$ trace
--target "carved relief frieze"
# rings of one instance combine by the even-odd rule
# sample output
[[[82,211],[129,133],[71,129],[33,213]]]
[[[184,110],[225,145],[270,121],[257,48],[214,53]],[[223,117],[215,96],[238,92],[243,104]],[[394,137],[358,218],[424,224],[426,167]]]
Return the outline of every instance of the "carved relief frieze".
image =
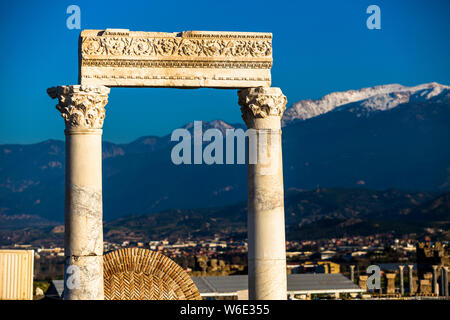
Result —
[[[264,86],[270,86],[270,70],[272,66],[272,35],[268,33],[216,32],[191,31],[179,33],[134,32],[124,29],[108,29],[104,30],[84,30],[80,36],[80,84],[115,86],[183,87],[214,87],[237,88]]]

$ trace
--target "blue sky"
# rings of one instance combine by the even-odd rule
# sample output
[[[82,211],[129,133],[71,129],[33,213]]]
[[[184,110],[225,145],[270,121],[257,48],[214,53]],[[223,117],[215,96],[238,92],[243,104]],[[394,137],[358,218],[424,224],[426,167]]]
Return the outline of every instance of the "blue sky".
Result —
[[[414,85],[433,81],[450,85],[450,18],[450,1],[442,0],[416,1],[412,0],[362,1],[235,1],[81,1],[0,1],[0,30],[2,38],[0,54],[0,93],[2,98],[0,108],[0,143],[33,143],[48,139],[63,139],[64,122],[55,108],[56,103],[46,95],[47,86],[77,84],[77,43],[80,30],[69,30],[66,26],[66,8],[74,3],[81,8],[81,29],[125,28],[135,31],[179,32],[188,30],[272,32],[274,64],[272,70],[272,86],[281,87],[288,99],[288,105],[301,99],[316,99],[330,92],[391,83]],[[241,122],[236,90],[198,89],[190,90],[144,88],[146,89],[112,88],[104,126],[104,140],[116,142],[129,142],[143,135],[163,135],[184,124],[196,120],[222,119],[228,122]],[[366,7],[376,3],[381,9],[381,30],[369,30],[366,26]]]

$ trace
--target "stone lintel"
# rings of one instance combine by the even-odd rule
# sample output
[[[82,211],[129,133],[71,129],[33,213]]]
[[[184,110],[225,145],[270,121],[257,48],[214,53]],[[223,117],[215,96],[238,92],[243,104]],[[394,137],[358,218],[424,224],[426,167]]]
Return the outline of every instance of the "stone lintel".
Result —
[[[80,35],[79,44],[79,80],[82,85],[102,85],[110,87],[169,87],[192,88],[204,87],[219,88],[230,88],[269,87],[271,83],[272,51],[272,33],[188,31],[177,33],[149,32],[136,32],[125,29],[108,29],[104,30],[83,30]]]
[[[66,134],[74,133],[77,131],[82,134],[101,134],[101,130],[105,116],[105,106],[108,101],[108,96],[110,89],[104,86],[73,85],[67,86],[60,86],[48,88],[46,93],[53,99],[58,99],[58,103],[56,107],[60,112],[66,123]]]

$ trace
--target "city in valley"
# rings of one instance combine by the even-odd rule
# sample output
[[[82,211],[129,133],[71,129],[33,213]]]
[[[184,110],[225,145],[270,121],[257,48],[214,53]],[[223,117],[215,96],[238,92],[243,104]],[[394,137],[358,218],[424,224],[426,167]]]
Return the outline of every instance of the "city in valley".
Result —
[[[440,281],[433,290],[432,264],[444,268],[449,261],[449,247],[439,242],[430,243],[428,235],[423,241],[417,239],[417,234],[406,235],[398,239],[390,233],[366,236],[352,236],[327,239],[286,241],[286,274],[341,274],[365,290],[357,293],[351,292],[336,295],[330,287],[330,293],[312,293],[292,294],[290,299],[378,299],[382,298],[399,299],[426,299],[437,298],[444,293],[445,288],[440,288]],[[140,239],[131,241],[127,240],[112,242],[104,240],[104,253],[127,247],[143,248],[159,252],[176,261],[191,277],[247,275],[247,239],[224,238],[217,234],[212,237],[193,237],[168,241],[168,238],[157,240]],[[32,245],[26,243],[5,245],[5,238],[0,249],[21,249],[34,250],[36,288],[40,288],[43,292],[53,285],[53,280],[62,280],[64,268],[64,250],[62,238],[65,226],[56,226],[51,231],[55,236],[54,240],[34,241]],[[380,289],[367,289],[367,280],[372,273],[366,271],[371,264],[380,267]],[[413,266],[413,293],[409,293],[409,283],[408,266]],[[393,290],[387,287],[388,283],[386,275],[396,274]],[[215,299],[237,299],[237,295],[232,294],[226,295],[218,294]],[[404,273],[403,293],[401,295],[399,269]],[[55,293],[49,295],[49,297],[56,298]],[[45,296],[35,296],[39,299]],[[437,279],[441,276],[436,274]]]

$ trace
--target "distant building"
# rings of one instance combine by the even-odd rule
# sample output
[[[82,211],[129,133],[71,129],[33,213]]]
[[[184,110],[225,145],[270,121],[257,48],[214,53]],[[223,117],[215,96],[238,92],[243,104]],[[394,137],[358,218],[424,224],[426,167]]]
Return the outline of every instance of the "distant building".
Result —
[[[322,261],[312,262],[308,261],[301,264],[293,265],[291,265],[289,269],[290,269],[292,274],[307,273],[333,274],[336,274],[340,273],[340,264],[329,261]]]
[[[340,265],[337,263],[336,263],[329,261],[319,261],[316,263],[320,266],[323,266],[324,270],[323,274],[324,273],[331,274],[336,274],[340,273]]]
[[[326,250],[321,252],[320,251],[320,256],[322,260],[326,260],[331,258],[336,255],[336,252],[331,250]]]
[[[351,255],[353,257],[363,257],[367,255],[367,251],[354,251],[356,252],[352,252]]]
[[[433,271],[432,266],[435,265],[439,267],[450,266],[450,251],[448,246],[439,242],[432,243],[430,242],[419,242],[416,246],[417,263],[418,273],[419,278],[422,279],[424,274],[428,273]]]
[[[429,242],[419,242],[416,246],[417,266],[418,268],[417,273],[419,281],[419,289],[421,293],[435,292],[439,291],[441,295],[445,295],[448,296],[448,273],[443,271],[443,267],[450,267],[450,251],[448,245],[437,242],[433,243]],[[437,287],[439,282],[439,289]]]
[[[331,294],[336,297],[343,293],[356,294],[364,291],[350,280],[341,274],[292,274],[287,276],[287,292],[290,297],[297,295],[326,294]],[[248,279],[247,275],[234,275],[230,276],[219,276],[197,277],[191,277],[200,292],[200,295],[204,298],[209,298],[227,297],[236,299],[241,298],[245,299],[246,295],[242,293],[248,290]]]
[[[0,250],[0,300],[33,300],[33,285],[34,263],[34,250]]]

